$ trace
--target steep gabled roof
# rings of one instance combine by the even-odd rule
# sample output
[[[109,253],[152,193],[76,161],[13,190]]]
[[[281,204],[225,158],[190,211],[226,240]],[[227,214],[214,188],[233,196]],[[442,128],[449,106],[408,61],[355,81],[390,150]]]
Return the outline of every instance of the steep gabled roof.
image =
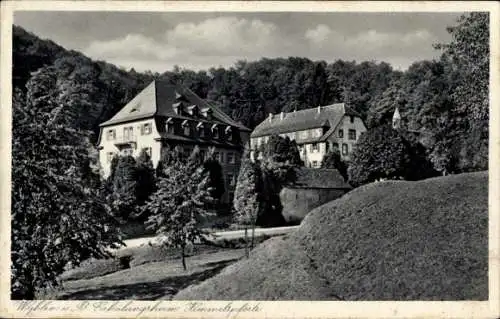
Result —
[[[267,118],[258,125],[251,134],[252,137],[257,137],[276,134],[279,134],[316,128],[326,127],[335,127],[339,122],[346,111],[344,103],[339,103],[330,105],[312,108],[283,114],[283,119],[280,114],[273,115],[272,119]]]
[[[100,126],[105,126],[156,116],[175,117],[173,118],[181,117],[174,110],[173,106],[181,98],[202,109],[207,108],[211,110],[215,121],[221,122],[228,125],[237,127],[242,130],[249,131],[244,125],[232,119],[218,108],[202,99],[186,87],[179,84],[173,84],[160,80],[156,80],[151,83],[137,95],[117,113],[109,120],[100,124]]]
[[[312,168],[308,168],[302,167],[295,170],[296,176],[297,179],[293,185],[285,186],[291,188],[303,188],[326,189],[349,189],[353,188],[346,182],[337,169]]]

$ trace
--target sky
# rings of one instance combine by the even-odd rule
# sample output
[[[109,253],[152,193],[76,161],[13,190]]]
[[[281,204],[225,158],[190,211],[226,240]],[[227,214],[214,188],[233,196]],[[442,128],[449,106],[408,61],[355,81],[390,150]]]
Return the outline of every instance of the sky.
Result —
[[[461,13],[442,12],[438,13],[316,12],[130,12],[48,11],[16,11],[14,15],[14,23],[42,38],[51,40],[68,49],[77,50],[96,60],[103,60],[128,69],[133,68],[137,71],[150,71],[162,73],[176,66],[193,70],[207,70],[212,67],[229,67],[239,60],[254,61],[264,57],[269,58],[296,56],[332,62],[338,59],[346,60],[388,62],[396,69],[405,70],[412,63],[420,60],[437,58],[440,53],[433,48],[433,44],[449,42],[451,38],[446,30],[447,26],[454,25]]]

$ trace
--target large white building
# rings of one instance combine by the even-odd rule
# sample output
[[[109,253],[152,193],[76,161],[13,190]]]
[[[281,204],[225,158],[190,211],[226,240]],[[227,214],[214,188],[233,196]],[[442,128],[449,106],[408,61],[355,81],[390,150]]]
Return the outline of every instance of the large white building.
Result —
[[[291,140],[295,140],[299,148],[301,159],[303,160],[306,167],[320,167],[323,157],[330,149],[337,148],[340,152],[342,159],[348,161],[352,152],[361,133],[366,132],[366,127],[359,114],[342,103],[325,106],[320,106],[308,109],[286,113],[272,114],[255,128],[250,137],[250,145],[252,152],[252,156],[268,141],[270,136],[274,135],[278,135],[283,137],[288,136]]]
[[[171,147],[180,146],[185,154],[189,154],[196,145],[204,152],[213,147],[222,166],[227,190],[222,200],[227,202],[231,199],[238,173],[241,155],[244,146],[248,141],[250,130],[240,123],[233,120],[217,107],[206,102],[189,89],[181,85],[174,85],[161,81],[153,81],[109,120],[100,124],[100,131],[98,143],[100,163],[104,177],[109,175],[112,158],[118,154],[137,157],[143,149],[149,154],[155,168],[161,157],[161,153],[167,145]]]

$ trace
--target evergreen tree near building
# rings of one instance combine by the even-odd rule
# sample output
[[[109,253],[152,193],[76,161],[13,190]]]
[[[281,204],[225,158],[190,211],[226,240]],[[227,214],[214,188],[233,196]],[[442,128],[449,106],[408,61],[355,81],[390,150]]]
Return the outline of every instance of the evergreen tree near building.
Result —
[[[337,169],[342,176],[343,176],[344,180],[348,180],[347,170],[348,166],[347,165],[341,158],[340,151],[337,149],[333,149],[326,153],[323,158],[321,164],[321,168],[332,169]]]
[[[259,210],[259,206],[258,173],[258,165],[251,161],[248,149],[245,149],[242,159],[236,186],[233,204],[235,212],[234,217],[236,223],[243,226],[245,231],[245,252],[248,259],[249,254],[248,239],[248,228],[251,228],[252,232],[251,239],[252,244],[250,248],[253,248],[254,234]]]
[[[151,158],[145,150],[142,150],[136,160],[137,191],[137,201],[138,205],[142,205],[147,199],[155,190],[155,170]]]
[[[283,137],[276,135],[270,136],[268,141],[263,148],[262,155],[265,158],[274,162],[286,163],[290,165],[303,166],[303,162],[300,158],[300,153],[297,146],[296,142],[288,137],[283,138]]]
[[[199,148],[195,148],[186,162],[178,159],[172,161],[169,165],[164,167],[163,176],[159,177],[156,191],[150,196],[143,209],[151,213],[146,223],[149,229],[154,229],[161,239],[161,244],[166,247],[179,249],[184,270],[187,269],[185,258],[187,246],[193,244],[202,237],[205,233],[201,226],[203,222],[210,214],[207,205],[213,203],[214,199],[210,196],[209,173],[200,162]]]
[[[137,205],[137,197],[136,193],[138,188],[137,184],[137,173],[136,160],[131,156],[119,156],[116,165],[115,170],[109,175],[113,177],[113,180],[108,179],[108,183],[110,186],[111,193],[109,197],[110,203],[115,216],[123,222],[127,221],[134,217]]]

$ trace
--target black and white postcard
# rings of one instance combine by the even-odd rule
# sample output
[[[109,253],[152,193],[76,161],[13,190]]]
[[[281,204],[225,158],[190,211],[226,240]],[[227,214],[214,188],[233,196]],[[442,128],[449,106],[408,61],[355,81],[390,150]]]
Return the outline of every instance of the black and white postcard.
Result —
[[[1,4],[1,174],[1,317],[196,318],[261,318],[404,317],[495,318],[500,316],[499,257],[499,81],[499,4],[494,2],[318,2],[6,1]]]

